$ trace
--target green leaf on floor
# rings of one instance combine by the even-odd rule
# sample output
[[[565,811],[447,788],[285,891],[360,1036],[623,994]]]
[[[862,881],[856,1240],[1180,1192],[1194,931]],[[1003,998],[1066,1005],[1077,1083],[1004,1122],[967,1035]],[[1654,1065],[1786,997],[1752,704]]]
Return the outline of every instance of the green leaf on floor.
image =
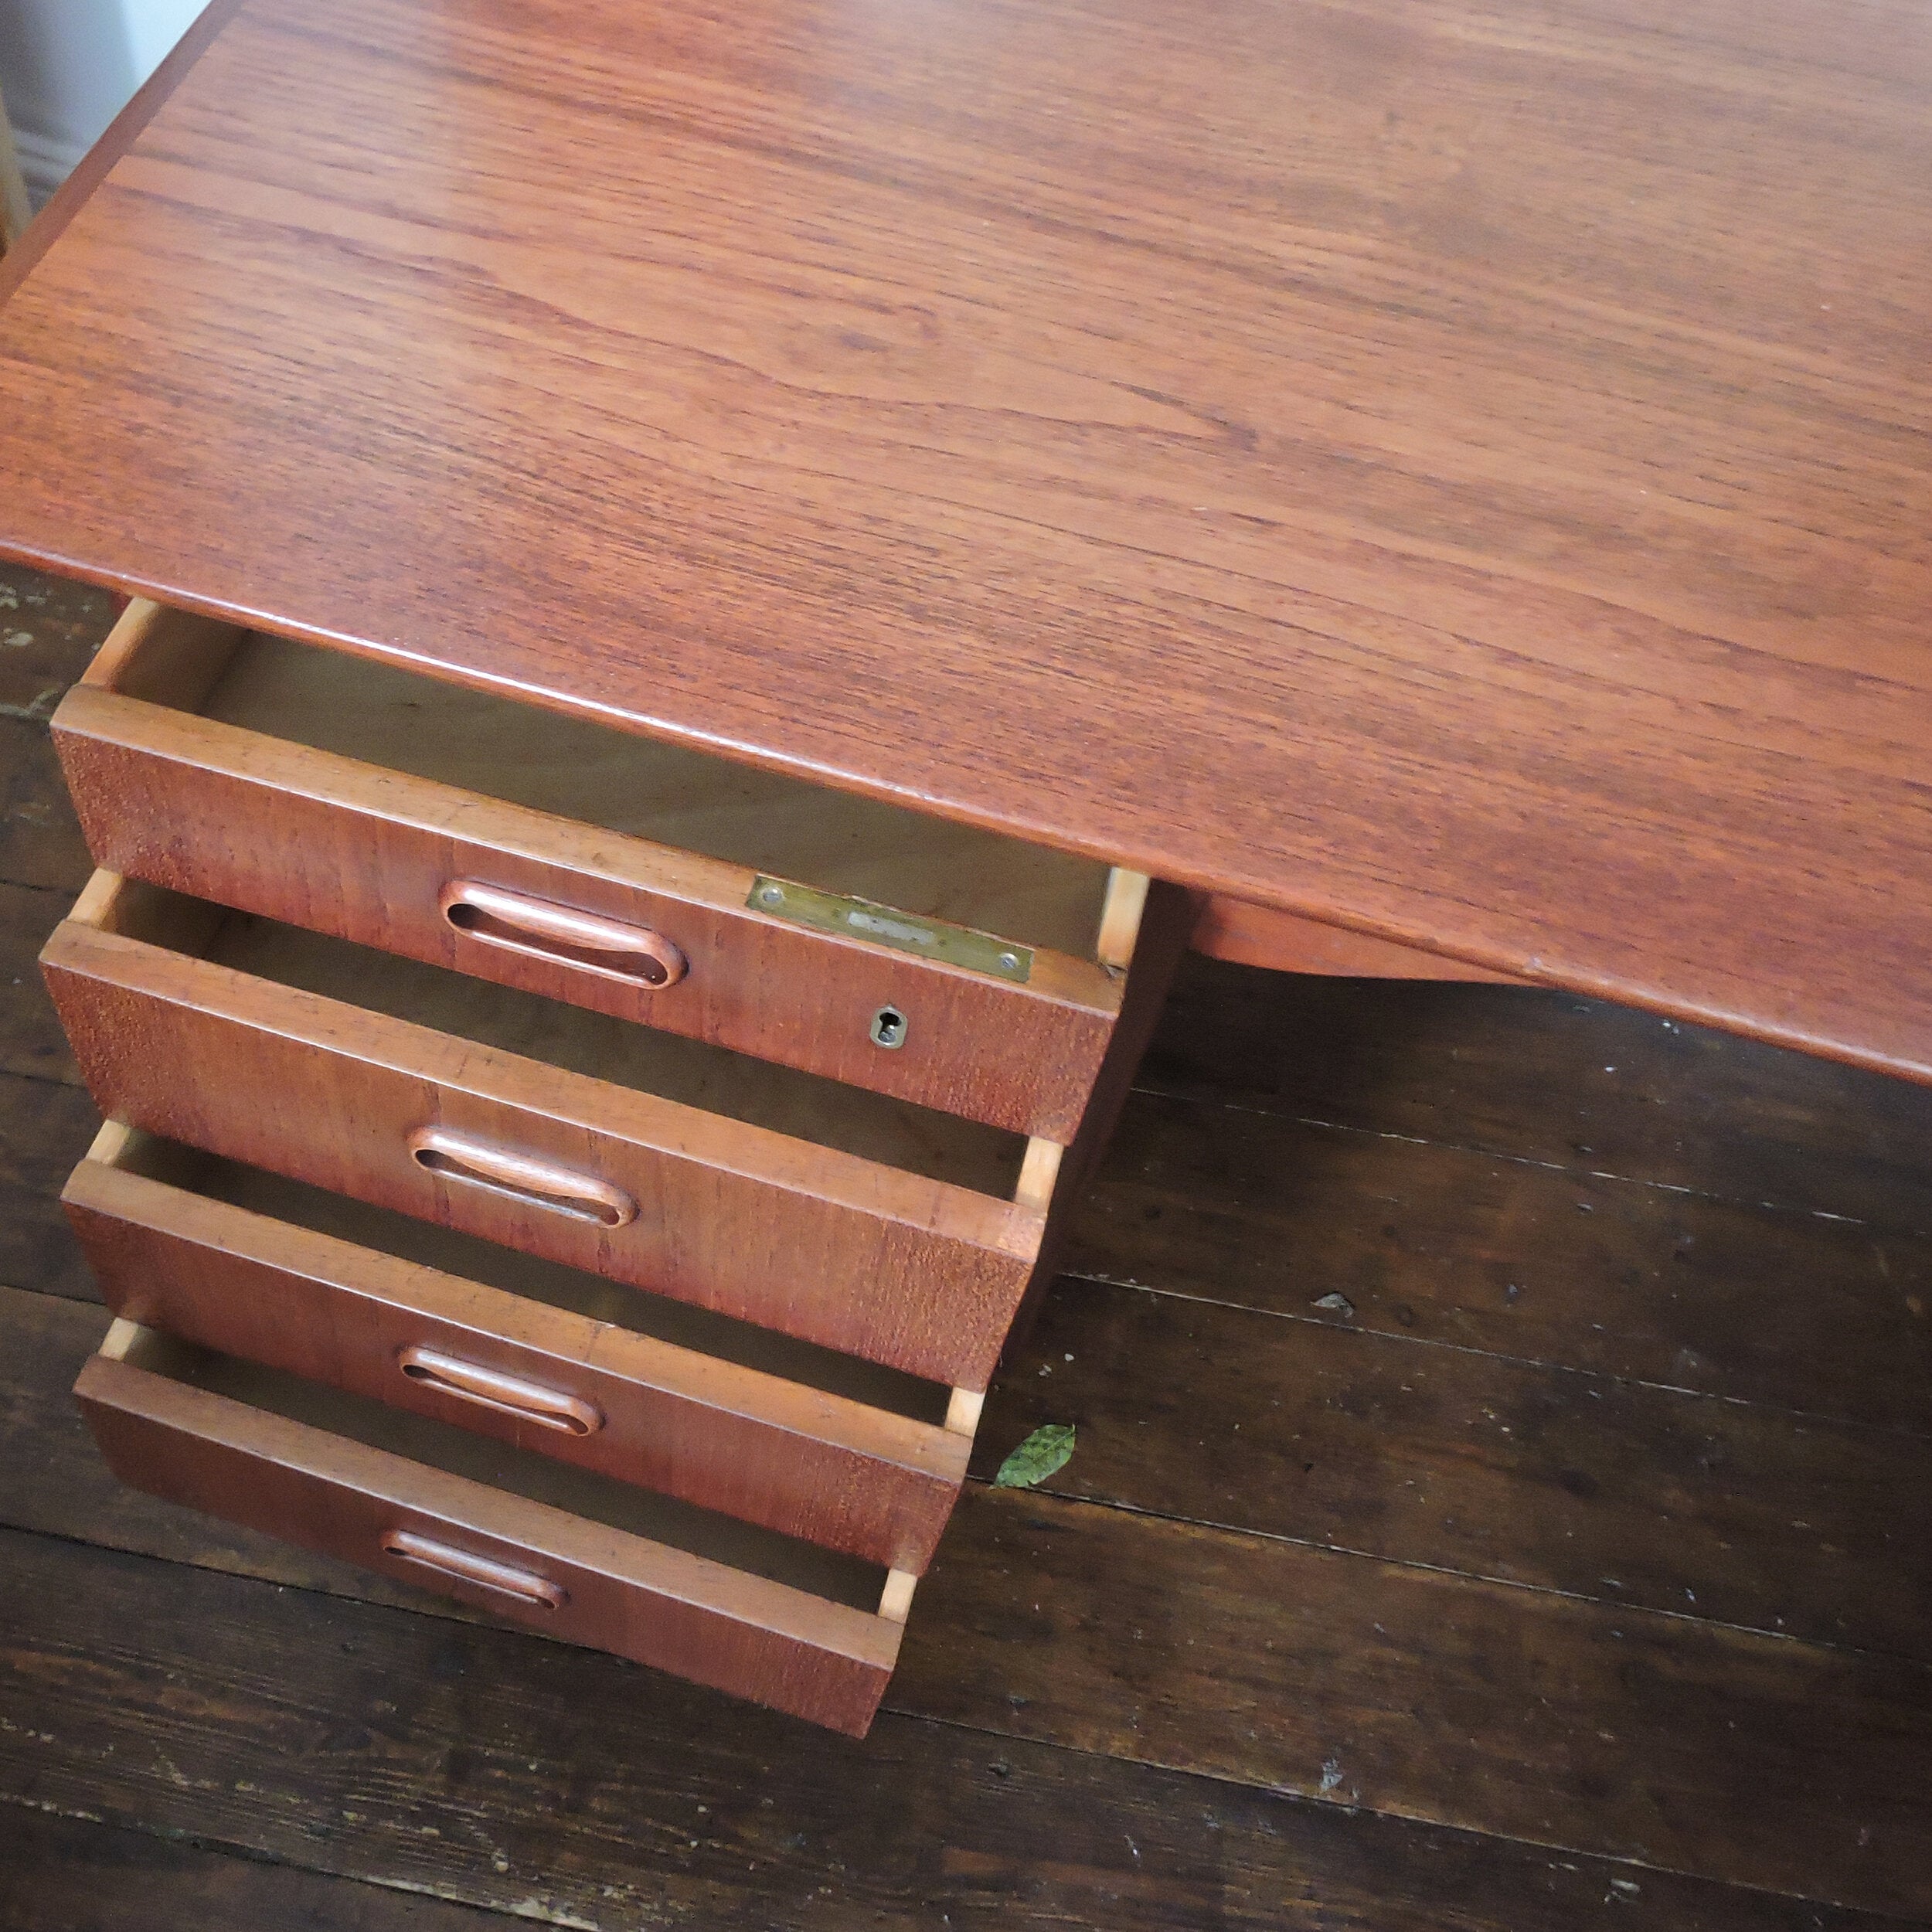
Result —
[[[1072,1424],[1049,1424],[1035,1430],[1004,1460],[993,1480],[993,1487],[1022,1488],[1032,1487],[1058,1471],[1069,1461],[1075,1447],[1076,1429]]]

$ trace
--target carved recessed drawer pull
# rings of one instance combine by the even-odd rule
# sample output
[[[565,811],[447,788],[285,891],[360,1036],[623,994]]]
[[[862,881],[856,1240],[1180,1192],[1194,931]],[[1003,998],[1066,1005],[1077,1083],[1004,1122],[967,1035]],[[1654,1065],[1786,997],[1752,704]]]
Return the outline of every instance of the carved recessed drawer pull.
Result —
[[[476,1186],[580,1219],[594,1221],[611,1229],[625,1226],[635,1219],[638,1206],[630,1195],[611,1183],[523,1155],[434,1129],[424,1129],[412,1135],[408,1144],[412,1157],[421,1167],[459,1183]]]
[[[568,1602],[568,1591],[549,1579],[406,1529],[386,1531],[380,1539],[385,1553],[435,1572],[445,1577],[488,1589],[514,1598],[529,1607],[552,1611],[561,1609]]]
[[[679,947],[653,930],[474,881],[458,880],[445,887],[440,900],[444,917],[455,929],[482,943],[653,990],[673,986],[686,975],[688,962]]]
[[[835,787],[408,668],[226,624],[137,597],[50,723],[90,850],[108,871],[293,928],[324,927],[332,937],[1019,1134],[1070,1144],[1079,1128],[1126,997],[1121,962],[1137,940],[1137,875]],[[321,853],[336,854],[324,894],[314,872]]]
[[[604,1426],[603,1413],[590,1403],[528,1380],[417,1345],[403,1349],[397,1359],[401,1372],[412,1380],[461,1400],[514,1416],[533,1425],[578,1437],[589,1436]]]

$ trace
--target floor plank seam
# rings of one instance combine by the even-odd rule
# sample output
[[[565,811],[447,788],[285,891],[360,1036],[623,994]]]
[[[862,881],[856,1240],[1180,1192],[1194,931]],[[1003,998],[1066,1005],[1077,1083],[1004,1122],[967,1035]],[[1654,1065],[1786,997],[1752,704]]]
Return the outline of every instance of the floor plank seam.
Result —
[[[540,1917],[486,1903],[434,1888],[270,1855],[247,1844],[202,1832],[165,1830],[134,1816],[113,1817],[1,1791],[0,1804],[64,1821],[94,1825],[110,1832],[124,1832],[162,1843],[250,1864],[285,1869],[335,1882],[363,1886],[407,1896],[428,1897],[488,1917],[576,1927],[584,1922],[564,1913]]]
[[[0,1804],[54,1818],[99,1825],[111,1829],[117,1828],[117,1822],[97,1812],[61,1806],[51,1800],[36,1798],[22,1794],[0,1791]],[[149,1835],[162,1836],[166,1835],[151,1832]]]
[[[77,1077],[71,1080],[56,1075],[43,1073],[19,1067],[9,1067],[2,1070],[8,1076],[42,1086],[58,1087],[77,1091],[85,1091],[84,1085]]]
[[[1256,1540],[1468,1583],[1589,1605],[1634,1618],[1655,1617],[1852,1658],[1866,1658],[1899,1664],[1932,1676],[1932,1658],[1861,1645],[1845,1644],[1682,1611],[1515,1579],[1209,1519],[1193,1518],[1116,1499],[1071,1493],[1042,1483],[1026,1491],[1027,1495],[1071,1505],[1105,1510],[1213,1534]],[[995,1487],[984,1477],[968,1475],[968,1485],[989,1492]]]
[[[1679,1875],[1705,1883],[1719,1885],[1725,1883],[1703,1872],[1685,1872],[1681,1864],[1622,1858],[1576,1846],[1563,1839],[1543,1840],[1518,1837],[1503,1833],[1486,1834],[1467,1825],[1435,1819],[1417,1807],[1402,1809],[1378,1804],[1349,1804],[1347,1801],[1325,1800],[1308,1792],[1202,1770],[1189,1766],[1164,1764],[1156,1759],[1059,1744],[1056,1741],[984,1724],[964,1724],[888,1705],[888,1708],[897,1722],[910,1719],[923,1723],[953,1723],[957,1729],[987,1737],[1030,1747],[1047,1746],[1097,1761],[1117,1757],[1125,1762],[1138,1764],[1165,1775],[1200,1778],[1227,1787],[1254,1791],[1294,1801],[1325,1803],[1345,1813],[1361,1812],[1435,1829],[1460,1832],[1472,1838],[1492,1837],[1499,1842],[1530,1845],[1541,1851],[1553,1851],[1601,1864]],[[338,1593],[327,1590],[276,1583],[233,1571],[225,1573],[242,1583],[259,1583],[280,1596],[292,1587],[303,1589],[304,1595],[324,1598],[337,1597]],[[410,1608],[417,1614],[434,1614],[434,1609],[417,1610],[413,1606],[371,1605],[364,1601],[362,1607],[380,1613],[389,1608]],[[520,1641],[555,1641],[514,1628],[504,1633]],[[86,1546],[83,1539],[49,1536],[46,1540]],[[1270,1540],[1263,1532],[1217,1532],[1254,1537],[1257,1541]],[[1065,1502],[1089,1499],[1050,1498],[1056,1508]],[[173,1559],[142,1556],[143,1563],[170,1561]],[[1809,1896],[1795,1890],[1774,1896]],[[503,1626],[492,1624],[485,1627],[495,1631],[503,1631]],[[116,1555],[138,1554],[128,1551]],[[1903,1918],[1906,1923],[1919,1922]],[[1743,1886],[1743,1889],[1767,1889]]]
[[[1032,1735],[991,1730],[961,1719],[908,1712],[893,1704],[888,1696],[879,1713],[939,1726],[970,1736],[1016,1743],[1085,1758],[1106,1758],[1174,1777],[1192,1780],[1260,1795],[1291,1805],[1316,1808],[1347,1817],[1367,1816],[1464,1839],[1515,1847],[1594,1867],[1639,1872],[1761,1898],[1787,1900],[1803,1906],[1856,1913],[1904,1928],[1927,1928],[1932,1920],[1801,1893],[1781,1890],[1651,1861],[1568,1845],[1560,1841],[1517,1837],[1431,1817],[1424,1813],[1345,1801],[1283,1786],[1257,1784],[1206,1767],[1176,1766],[1128,1753],[1100,1753]]]
[[[42,1287],[0,1280],[0,1292],[37,1295],[49,1301],[70,1305],[90,1306],[97,1308],[104,1320],[111,1318],[107,1306],[91,1295],[86,1297],[68,1295]]]
[[[1365,1127],[1257,1106],[1251,1103],[1181,1089],[1136,1083],[1131,1091],[1148,1098],[1217,1108],[1321,1131],[1458,1154],[1576,1179],[1608,1182],[1727,1206],[1816,1219],[1852,1227],[1877,1227],[1879,1232],[1925,1237],[1931,1230],[1915,1226],[1879,1225],[1862,1217],[1794,1203],[1715,1192],[1685,1183],[1675,1183],[1506,1151],[1456,1140],[1406,1134],[1395,1130]]]
[[[1434,1563],[1332,1541],[1152,1508],[1118,1498],[1087,1495],[1043,1485],[1027,1492],[1029,1495],[1070,1506],[1090,1507],[1223,1536],[1251,1538],[1270,1544],[1311,1550],[1536,1595],[1593,1605],[1633,1616],[1654,1617],[1790,1643],[1838,1655],[1889,1659],[1922,1670],[1932,1670],[1932,1659],[1903,1651],[1840,1642],[1675,1609]],[[85,1547],[113,1549],[118,1554],[140,1556],[143,1560],[173,1563],[181,1560],[132,1551],[51,1530],[10,1525],[19,1532]],[[61,1305],[96,1308],[104,1320],[109,1314],[104,1305],[34,1289],[16,1290]],[[412,1613],[455,1621],[431,1601],[410,1607]],[[975,1488],[989,1492],[994,1486],[984,1477],[972,1475],[967,1481]],[[366,1598],[345,1597],[332,1590],[313,1592],[342,1600],[369,1601]],[[565,1641],[536,1631],[524,1631],[539,1641]],[[1122,1284],[1103,1281],[1100,1285],[1116,1288]],[[1567,1372],[1594,1376],[1594,1372],[1574,1370]],[[189,1563],[185,1567],[209,1567]]]
[[[1652,1617],[1787,1643],[1833,1654],[1885,1659],[1932,1673],[1932,1660],[1871,1646],[1842,1644],[1683,1611],[1492,1575],[1311,1538],[1152,1509],[1117,1499],[1084,1495],[1041,1485],[1026,1493],[1064,1506],[1093,1508],[1219,1536],[1241,1538],[1540,1596],[1589,1604],[1637,1617]],[[257,1583],[268,1581],[250,1573],[96,1542],[88,1537],[22,1525],[7,1524],[15,1533],[151,1562],[209,1570]],[[418,1605],[380,1604],[401,1612],[456,1622],[471,1621],[452,1615],[433,1600]],[[492,1621],[488,1627],[512,1630],[536,1641],[560,1644],[566,1649],[583,1648],[538,1631]],[[370,1603],[376,1600],[302,1585],[274,1583],[272,1588],[298,1588],[335,1600]],[[984,1477],[968,1476],[968,1486],[991,1493],[994,1486]],[[66,1302],[69,1298],[48,1296],[47,1300]]]
[[[1787,1405],[1566,1363],[1542,1357],[1509,1354],[1448,1339],[1361,1323],[1328,1320],[1293,1309],[1270,1308],[1075,1267],[1062,1269],[1057,1277],[1106,1289],[1141,1294],[1274,1320],[1471,1356],[1507,1366],[1582,1378],[1590,1381],[1757,1410],[1764,1413],[1853,1430],[1882,1439],[1901,1437],[1913,1441],[1932,1441],[1932,1429],[1917,1429],[1906,1423],[1874,1423],[1835,1411],[1795,1409]]]
[[[524,1625],[501,1621],[481,1611],[467,1615],[454,1597],[444,1603],[426,1594],[423,1603],[405,1604],[307,1583],[279,1580],[252,1571],[102,1542],[63,1531],[15,1523],[0,1517],[0,1532],[75,1549],[95,1551],[120,1559],[197,1571],[280,1593],[294,1591],[326,1601],[361,1605],[370,1610],[423,1617],[434,1621],[492,1630],[570,1651],[594,1655],[607,1655],[594,1645],[581,1644]]]

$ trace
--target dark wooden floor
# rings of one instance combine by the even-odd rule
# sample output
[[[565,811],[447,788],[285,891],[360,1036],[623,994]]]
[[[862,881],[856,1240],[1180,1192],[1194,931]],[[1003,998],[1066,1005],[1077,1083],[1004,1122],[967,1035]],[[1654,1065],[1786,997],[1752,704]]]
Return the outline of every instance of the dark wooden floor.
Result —
[[[1,893],[9,998],[0,1047],[0,1928],[479,1928],[487,1912],[577,1927],[1301,1927],[1528,1932],[1597,1923],[1765,1932],[1932,1920],[1932,1094],[1649,1018],[1529,990],[1287,980],[1196,961],[1185,975],[1036,1336],[989,1401],[972,1485],[917,1602],[901,1668],[871,1739],[855,1745],[602,1657],[473,1620],[387,1585],[117,1491],[97,1463],[66,1391],[106,1324],[52,1202],[94,1123],[32,974],[32,954],[87,871],[48,750],[43,720],[110,618],[104,599],[0,576]],[[1076,1422],[1078,1450],[1045,1494],[991,1491],[982,1479],[1031,1427]]]

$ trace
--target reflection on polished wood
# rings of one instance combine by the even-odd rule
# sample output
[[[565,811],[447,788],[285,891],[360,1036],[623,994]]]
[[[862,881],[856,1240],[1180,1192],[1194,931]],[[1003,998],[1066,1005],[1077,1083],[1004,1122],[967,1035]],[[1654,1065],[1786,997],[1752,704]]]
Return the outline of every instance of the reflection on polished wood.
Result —
[[[207,15],[205,53],[136,111],[100,192],[55,210],[0,321],[2,550],[764,761],[1496,971],[1598,992],[1923,1077],[1932,1075],[1928,505],[1932,441],[1932,41],[1912,0],[1831,9],[1801,0],[1567,0],[1502,12],[1466,0],[1179,8],[1150,0],[935,0],[913,9],[765,0],[716,12],[607,0],[509,10],[410,0],[263,1]]]
[[[1193,948],[1211,957],[1275,971],[1376,979],[1410,978],[1509,983],[1514,977],[1264,906],[1216,896],[1206,900],[1192,935]]]

